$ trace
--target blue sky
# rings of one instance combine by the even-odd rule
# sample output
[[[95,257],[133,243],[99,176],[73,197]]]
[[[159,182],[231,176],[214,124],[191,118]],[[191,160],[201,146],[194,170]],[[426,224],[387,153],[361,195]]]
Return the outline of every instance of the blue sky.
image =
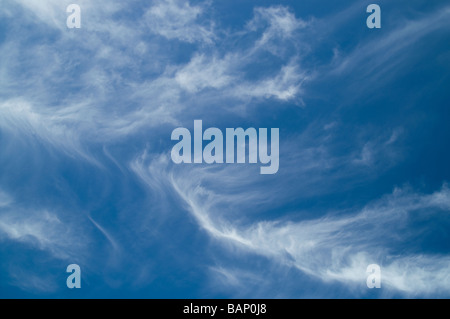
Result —
[[[382,29],[367,29],[366,22],[368,1],[268,1],[260,0],[180,1],[5,0],[0,10],[0,297],[7,298],[446,298],[450,297],[450,173],[450,120],[450,6],[443,1],[377,1],[382,11]],[[172,131],[179,126],[192,130],[195,119],[202,119],[204,127],[233,128],[280,128],[280,169],[276,175],[261,175],[255,164],[174,164],[170,157]],[[82,268],[82,289],[69,290],[66,286],[66,266],[75,263]],[[73,2],[81,6],[82,29],[66,28],[66,7]],[[366,288],[366,266],[374,263],[381,266],[382,289]]]

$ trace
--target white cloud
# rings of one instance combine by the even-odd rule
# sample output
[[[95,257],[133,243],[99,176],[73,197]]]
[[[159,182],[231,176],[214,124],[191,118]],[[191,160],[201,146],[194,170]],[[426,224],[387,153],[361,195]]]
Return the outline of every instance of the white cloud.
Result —
[[[47,293],[56,292],[61,285],[57,282],[61,280],[55,273],[49,274],[45,272],[41,272],[37,273],[37,267],[24,269],[23,267],[17,265],[10,267],[9,272],[11,283],[16,286],[23,290],[28,291],[37,291]]]
[[[255,17],[247,24],[249,31],[257,32],[262,29],[263,30],[262,34],[256,43],[255,49],[262,49],[267,50],[276,55],[282,49],[278,46],[282,40],[291,40],[296,41],[295,36],[299,30],[308,26],[308,23],[300,19],[297,19],[293,13],[287,8],[282,6],[272,7],[264,8],[260,7],[255,9],[254,12]]]
[[[252,289],[250,287],[254,285],[260,285],[264,283],[264,278],[262,278],[256,274],[250,271],[246,271],[238,268],[228,268],[218,266],[214,267],[210,267],[209,269],[212,274],[213,285],[215,289],[232,288],[230,289],[238,290],[241,294],[245,291],[249,291]]]
[[[243,97],[247,96],[257,98],[275,98],[282,101],[290,101],[301,95],[302,91],[301,86],[303,82],[308,80],[309,76],[303,71],[300,68],[296,63],[290,63],[290,64],[283,66],[278,74],[272,78],[262,80],[255,83],[245,83],[236,87],[235,92],[236,96]],[[302,103],[299,97],[298,104],[302,104]]]
[[[2,57],[0,64],[1,82],[0,127],[12,134],[20,133],[24,138],[38,138],[43,142],[71,156],[78,156],[100,165],[87,150],[94,143],[101,144],[119,140],[168,123],[174,125],[191,116],[189,110],[213,105],[220,110],[240,111],[230,106],[250,103],[254,99],[276,99],[283,102],[290,101],[301,103],[302,83],[310,78],[301,68],[295,52],[286,57],[282,65],[255,79],[244,79],[243,70],[259,59],[257,55],[272,43],[269,38],[276,38],[281,31],[283,41],[295,43],[291,35],[305,24],[285,8],[279,7],[256,10],[251,26],[242,32],[225,34],[221,41],[232,43],[257,30],[265,40],[258,39],[250,41],[250,47],[228,46],[213,46],[212,50],[204,51],[194,50],[189,61],[183,64],[168,58],[160,39],[148,44],[148,33],[144,31],[146,23],[150,23],[155,32],[164,36],[190,42],[200,41],[209,42],[216,38],[210,22],[203,24],[200,18],[205,10],[206,4],[192,6],[188,2],[174,1],[159,1],[149,8],[145,16],[134,22],[113,18],[123,5],[117,1],[112,1],[105,10],[100,3],[81,2],[83,21],[82,28],[76,32],[67,32],[65,28],[65,2],[53,1],[21,1],[16,3],[30,12],[24,19],[30,22],[41,23],[45,20],[60,33],[52,42],[29,44],[14,39],[24,37],[18,30],[15,38],[10,38],[0,46]],[[152,75],[146,77],[139,76],[143,68]],[[215,93],[207,92],[208,88],[214,89]],[[134,24],[144,27],[136,30]],[[8,8],[16,8],[10,2]]]
[[[287,266],[294,267],[311,276],[327,281],[340,281],[350,286],[361,288],[365,287],[366,269],[369,264],[378,263],[382,266],[383,282],[388,292],[401,291],[412,295],[448,292],[450,285],[448,256],[417,254],[412,252],[400,254],[394,251],[395,244],[413,240],[415,234],[403,231],[412,215],[422,214],[437,216],[444,210],[446,214],[450,209],[450,189],[445,185],[440,190],[428,195],[415,193],[404,189],[396,189],[393,193],[366,205],[362,209],[338,213],[330,212],[323,217],[299,221],[290,221],[285,218],[279,219],[248,222],[244,215],[247,206],[257,207],[271,195],[265,188],[256,193],[242,185],[243,177],[235,180],[229,177],[235,175],[228,169],[219,170],[204,168],[192,168],[186,171],[178,167],[172,168],[168,167],[165,161],[158,160],[150,163],[146,169],[142,162],[134,162],[134,169],[139,168],[139,176],[152,185],[157,184],[171,185],[176,192],[184,201],[201,228],[220,242],[234,245],[244,251],[261,254]],[[211,185],[210,178],[220,183],[220,187],[207,188],[203,185]],[[414,231],[419,234],[426,225],[422,225]],[[228,272],[221,270],[220,275],[227,277]],[[158,179],[153,178],[152,172],[158,172]],[[233,187],[236,192],[229,192]]]
[[[4,207],[8,207],[11,203],[12,201],[9,195],[8,195],[0,190],[0,208]]]
[[[42,1],[36,0],[15,0],[16,3],[20,4],[23,8],[27,9],[29,14],[33,14],[41,21],[48,24],[49,26],[61,29],[66,26],[65,23],[61,23],[61,20],[66,21],[64,20],[66,9],[70,2],[66,1],[54,0],[46,0]]]
[[[418,45],[423,38],[429,34],[448,27],[448,20],[450,16],[450,7],[444,7],[436,12],[425,15],[422,19],[407,21],[409,20],[398,20],[399,26],[391,32],[387,33],[381,37],[372,38],[364,44],[357,47],[350,53],[345,55],[336,54],[330,74],[339,75],[354,73],[359,74],[364,81],[359,85],[361,93],[363,87],[372,88],[375,84],[384,83],[392,76],[405,59],[405,52],[411,51],[415,45]]]
[[[211,23],[209,24],[203,24],[199,21],[204,11],[204,5],[192,6],[189,2],[180,0],[159,0],[151,7],[147,11],[145,15],[147,25],[149,26],[151,31],[167,38],[168,39],[177,39],[181,41],[185,41],[190,43],[201,42],[212,43],[215,37]]]
[[[188,64],[176,73],[175,79],[180,86],[191,93],[195,93],[205,88],[213,88],[220,89],[226,86],[228,86],[233,79],[234,78],[226,73],[230,71],[231,58],[229,56],[225,59],[218,59],[214,57],[205,57],[205,55],[197,55],[192,58]]]
[[[69,225],[61,221],[57,214],[46,210],[34,211],[19,209],[16,207],[9,207],[9,209],[0,213],[0,240],[9,240],[24,243],[50,253],[53,257],[61,259],[67,259],[70,257],[83,258],[84,254],[80,251],[87,243],[87,236],[81,236],[83,233],[80,228]]]
[[[207,18],[208,4],[195,5],[175,0],[153,2],[142,18],[131,21],[120,19],[115,15],[124,3],[112,0],[107,5],[89,1],[80,1],[83,16],[82,29],[77,33],[65,31],[65,1],[18,0],[18,4],[30,12],[24,18],[29,23],[43,23],[61,32],[47,44],[26,42],[27,38],[20,30],[2,42],[0,68],[0,127],[3,132],[26,139],[35,138],[59,150],[95,161],[87,150],[92,144],[119,143],[135,134],[141,134],[168,123],[174,125],[190,117],[201,107],[213,105],[219,111],[239,103],[257,102],[264,99],[301,103],[304,81],[312,81],[311,71],[302,65],[303,43],[302,33],[309,23],[297,18],[289,9],[280,6],[256,9],[251,20],[242,31],[220,33]],[[429,293],[436,289],[448,290],[448,258],[440,256],[406,254],[386,260],[390,250],[389,240],[408,240],[410,235],[397,232],[412,211],[450,210],[449,193],[447,186],[430,195],[410,193],[400,190],[359,210],[354,210],[338,216],[332,213],[310,220],[291,221],[287,218],[252,222],[252,217],[278,201],[289,201],[291,197],[321,192],[340,181],[338,177],[322,174],[331,168],[343,175],[350,174],[347,162],[371,164],[377,160],[376,154],[395,144],[399,135],[394,132],[389,138],[367,142],[358,153],[340,158],[332,157],[321,139],[295,139],[288,146],[296,151],[281,164],[287,168],[279,174],[290,183],[289,189],[268,186],[266,181],[253,177],[253,171],[243,166],[175,168],[165,166],[171,159],[151,154],[138,158],[130,167],[152,190],[155,196],[164,196],[167,190],[177,193],[202,228],[219,241],[233,244],[243,250],[262,255],[324,280],[337,280],[351,284],[364,281],[366,264],[382,260],[383,274],[387,285],[401,291]],[[50,210],[32,211],[12,208],[13,199],[0,192],[0,238],[34,245],[60,258],[79,252],[77,230],[61,221],[60,215]],[[444,25],[450,12],[446,9],[440,14],[409,24],[384,38],[373,48],[373,42],[358,48],[349,56],[337,56],[332,66],[335,74],[350,72],[367,60],[373,61],[365,70],[366,75],[410,47],[413,41]],[[160,36],[192,45],[184,63],[173,56]],[[212,270],[237,287],[249,275],[239,271],[217,267]],[[118,242],[106,228],[90,219],[115,250],[120,249]],[[264,72],[256,77],[245,77],[248,68],[258,68]],[[266,54],[275,56],[278,63],[269,65],[260,57]],[[14,6],[9,3],[5,11],[9,13]],[[159,138],[151,133],[152,142]]]

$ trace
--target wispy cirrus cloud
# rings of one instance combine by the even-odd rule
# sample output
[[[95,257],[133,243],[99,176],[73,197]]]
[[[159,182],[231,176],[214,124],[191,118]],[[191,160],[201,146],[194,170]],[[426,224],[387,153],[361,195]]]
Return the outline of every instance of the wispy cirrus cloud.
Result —
[[[448,21],[450,14],[450,7],[444,7],[439,10],[428,14],[419,19],[415,20],[400,19],[392,32],[390,32],[378,37],[370,38],[359,45],[347,54],[342,54],[338,51],[335,52],[335,56],[332,62],[330,74],[336,76],[344,76],[350,74],[358,74],[357,81],[364,79],[365,85],[359,85],[367,90],[378,84],[385,84],[394,77],[399,70],[405,70],[404,65],[406,53],[411,51],[413,47],[418,47],[420,43],[424,41],[426,36],[436,32],[443,32],[448,31]]]
[[[249,30],[256,33],[260,33],[259,39],[256,42],[253,51],[260,50],[267,50],[273,54],[282,56],[286,52],[281,45],[287,41],[291,42],[291,45],[296,45],[301,46],[297,43],[300,30],[308,27],[309,23],[296,17],[287,7],[279,6],[275,6],[267,8],[259,7],[254,9],[254,17],[247,25]]]
[[[189,2],[177,0],[165,0],[163,1],[157,1],[146,11],[145,15],[146,25],[149,26],[151,31],[168,39],[175,39],[192,43],[197,42],[212,43],[216,37],[214,30],[214,26],[212,22],[206,23],[199,18],[204,14],[208,4],[192,5]]]
[[[118,138],[123,138],[165,123],[174,124],[190,116],[183,111],[194,106],[207,107],[212,103],[227,112],[230,102],[248,103],[255,99],[276,99],[283,102],[300,99],[302,83],[309,79],[302,67],[295,51],[283,56],[284,60],[267,74],[255,79],[243,79],[243,69],[251,66],[257,57],[282,33],[279,42],[295,44],[294,33],[307,24],[283,7],[256,9],[254,18],[242,32],[217,35],[217,41],[229,43],[247,36],[253,38],[249,46],[243,49],[235,45],[222,52],[215,48],[204,53],[194,50],[188,62],[182,63],[170,58],[164,64],[148,69],[144,64],[145,56],[152,55],[157,60],[163,57],[155,46],[149,46],[147,42],[148,32],[132,30],[131,21],[112,19],[122,5],[114,1],[107,11],[101,10],[102,5],[81,3],[84,23],[79,37],[70,32],[62,32],[56,25],[65,25],[65,12],[56,19],[55,15],[63,4],[52,1],[44,3],[28,2],[19,2],[19,7],[35,14],[25,17],[30,21],[48,20],[53,22],[48,26],[60,35],[46,43],[26,43],[27,49],[13,38],[7,38],[0,48],[3,57],[0,67],[4,75],[1,106],[4,114],[0,125],[11,132],[15,130],[29,136],[38,136],[46,143],[89,159],[85,145],[93,142],[106,143]],[[212,28],[208,33],[197,19],[206,8],[207,4],[191,5],[187,2],[177,1],[161,1],[149,7],[137,24],[154,23],[153,32],[164,35],[170,40],[193,42],[199,40],[188,37],[200,35],[207,42],[216,36]],[[150,77],[140,74],[143,66]],[[18,9],[17,5],[7,4],[11,9]],[[27,67],[27,77],[20,76]],[[126,69],[137,72],[122,72]],[[173,21],[180,21],[178,27]],[[258,30],[261,34],[253,36]]]
[[[376,263],[382,265],[386,296],[394,294],[398,291],[412,295],[436,293],[448,293],[449,276],[449,261],[448,256],[423,252],[419,255],[414,247],[422,245],[418,234],[427,232],[427,223],[423,224],[412,233],[407,231],[414,220],[423,218],[436,218],[450,211],[450,191],[447,185],[432,194],[420,194],[404,188],[396,188],[393,193],[368,203],[359,210],[350,210],[345,212],[331,211],[321,217],[296,221],[279,218],[258,220],[258,212],[250,218],[245,207],[260,207],[260,214],[264,213],[264,203],[270,195],[269,187],[262,187],[255,192],[255,188],[245,188],[241,178],[232,179],[237,172],[233,168],[217,170],[213,168],[196,168],[186,171],[175,167],[171,169],[162,161],[151,162],[147,169],[141,167],[143,163],[138,161],[133,164],[135,172],[145,181],[155,184],[171,185],[175,191],[186,204],[186,208],[195,218],[199,226],[219,242],[227,245],[232,244],[246,254],[256,253],[270,258],[277,263],[296,268],[311,276],[319,278],[325,282],[338,281],[361,290],[365,287],[366,269],[369,264]],[[400,253],[395,247],[401,247],[408,242],[410,251]],[[221,183],[220,189],[212,186],[210,178],[219,179]],[[232,276],[222,269],[217,274],[227,277]],[[152,172],[158,172],[159,178],[154,180]]]
[[[85,232],[81,230],[80,224],[70,224],[60,218],[61,214],[45,210],[37,210],[21,208],[19,203],[15,202],[9,197],[8,202],[3,202],[0,213],[0,240],[7,240],[16,242],[20,242],[50,253],[54,257],[60,259],[67,259],[71,257],[83,258],[82,250],[88,242],[88,238],[84,236],[79,235]]]
[[[0,175],[0,187],[14,195],[0,192],[0,239],[63,260],[89,255],[85,263],[100,279],[117,288],[131,281],[142,287],[170,271],[157,269],[156,262],[185,269],[209,269],[214,284],[251,295],[260,287],[265,296],[291,296],[273,291],[266,277],[277,277],[287,269],[324,283],[361,288],[365,283],[365,269],[369,263],[380,263],[387,297],[400,292],[401,296],[448,295],[448,255],[433,250],[430,228],[445,240],[439,227],[446,226],[449,207],[448,186],[426,193],[400,188],[382,197],[366,191],[372,182],[404,160],[403,146],[410,133],[404,121],[393,122],[385,115],[386,124],[375,128],[352,113],[347,120],[336,109],[353,97],[338,102],[330,93],[350,90],[357,95],[376,88],[377,80],[388,72],[394,81],[398,70],[407,70],[402,57],[430,34],[446,29],[447,7],[396,27],[376,38],[352,41],[346,49],[337,49],[331,30],[337,24],[361,14],[359,3],[330,18],[303,17],[304,11],[277,5],[247,9],[245,18],[230,27],[217,20],[213,2],[163,1],[127,3],[113,0],[107,3],[78,1],[82,9],[82,29],[69,31],[65,26],[67,1],[6,1],[0,13],[9,32],[0,35],[0,142],[3,146],[0,161],[7,164]],[[279,126],[282,133],[280,171],[276,176],[260,177],[254,165],[174,166],[168,155],[171,128],[189,124],[200,116],[218,127],[232,123],[235,127]],[[28,291],[42,285],[44,291],[56,290],[58,285],[43,285],[44,280],[33,273],[21,282],[25,269],[8,269],[14,285]],[[265,273],[222,261],[227,253],[240,261],[262,257],[274,266]],[[197,252],[196,258],[181,258],[185,249]],[[207,249],[204,238],[212,239],[214,253]],[[20,13],[21,24],[13,19]],[[204,236],[194,244],[194,236]],[[436,219],[441,225],[429,226]],[[360,105],[351,105],[349,113]]]

